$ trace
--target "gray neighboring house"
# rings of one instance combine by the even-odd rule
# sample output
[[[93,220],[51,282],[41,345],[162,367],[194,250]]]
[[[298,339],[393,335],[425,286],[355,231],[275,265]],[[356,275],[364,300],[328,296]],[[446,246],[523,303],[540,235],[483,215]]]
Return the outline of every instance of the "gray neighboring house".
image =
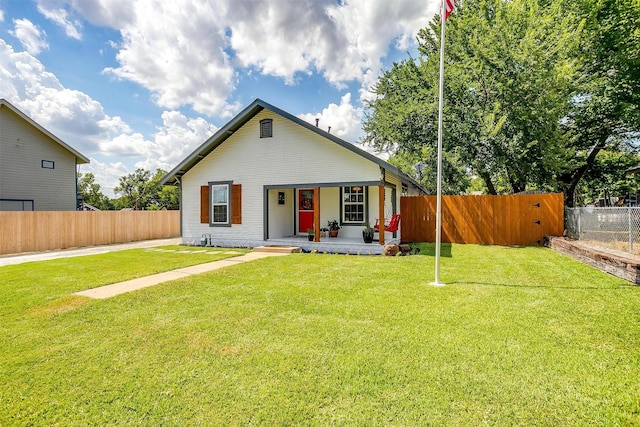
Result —
[[[0,98],[0,211],[66,211],[77,210],[77,165],[89,163],[89,159],[52,134],[6,100]]]

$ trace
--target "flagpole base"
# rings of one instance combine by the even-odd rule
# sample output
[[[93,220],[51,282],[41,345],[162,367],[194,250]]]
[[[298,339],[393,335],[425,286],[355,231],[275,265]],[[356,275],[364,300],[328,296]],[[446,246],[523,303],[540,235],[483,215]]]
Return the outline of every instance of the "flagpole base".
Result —
[[[442,287],[446,286],[446,284],[441,282],[437,282],[433,281],[435,282],[430,282],[429,285],[431,286],[438,287]]]

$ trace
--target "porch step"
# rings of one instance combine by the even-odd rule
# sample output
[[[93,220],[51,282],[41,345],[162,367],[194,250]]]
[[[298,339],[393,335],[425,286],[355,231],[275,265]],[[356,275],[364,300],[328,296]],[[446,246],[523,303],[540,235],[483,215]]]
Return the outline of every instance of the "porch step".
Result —
[[[280,253],[302,253],[302,248],[294,246],[278,245],[266,245],[268,246],[263,246],[253,247],[253,251],[257,252]]]

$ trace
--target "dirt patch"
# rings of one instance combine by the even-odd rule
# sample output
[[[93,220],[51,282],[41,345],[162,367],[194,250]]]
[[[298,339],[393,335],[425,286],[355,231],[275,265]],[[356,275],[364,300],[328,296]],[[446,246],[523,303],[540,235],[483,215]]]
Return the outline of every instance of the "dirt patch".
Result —
[[[48,317],[58,315],[72,310],[82,305],[91,300],[90,298],[73,295],[67,295],[48,302],[43,305],[31,308],[28,313],[36,317]]]
[[[584,239],[579,242],[587,246],[602,250],[606,252],[610,252],[622,256],[630,257],[636,259],[640,262],[640,244],[636,243],[633,245],[633,249],[629,252],[629,243],[627,242],[618,241],[604,242],[592,240],[584,240]]]

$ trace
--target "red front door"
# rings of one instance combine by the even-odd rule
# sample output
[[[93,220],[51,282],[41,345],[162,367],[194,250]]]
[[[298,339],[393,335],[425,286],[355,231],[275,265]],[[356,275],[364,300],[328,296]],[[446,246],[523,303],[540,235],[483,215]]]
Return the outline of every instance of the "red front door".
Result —
[[[298,199],[298,204],[299,220],[298,220],[300,233],[306,233],[309,229],[313,229],[314,225],[314,217],[313,194],[315,192],[311,189],[306,189],[304,190],[299,190]]]

